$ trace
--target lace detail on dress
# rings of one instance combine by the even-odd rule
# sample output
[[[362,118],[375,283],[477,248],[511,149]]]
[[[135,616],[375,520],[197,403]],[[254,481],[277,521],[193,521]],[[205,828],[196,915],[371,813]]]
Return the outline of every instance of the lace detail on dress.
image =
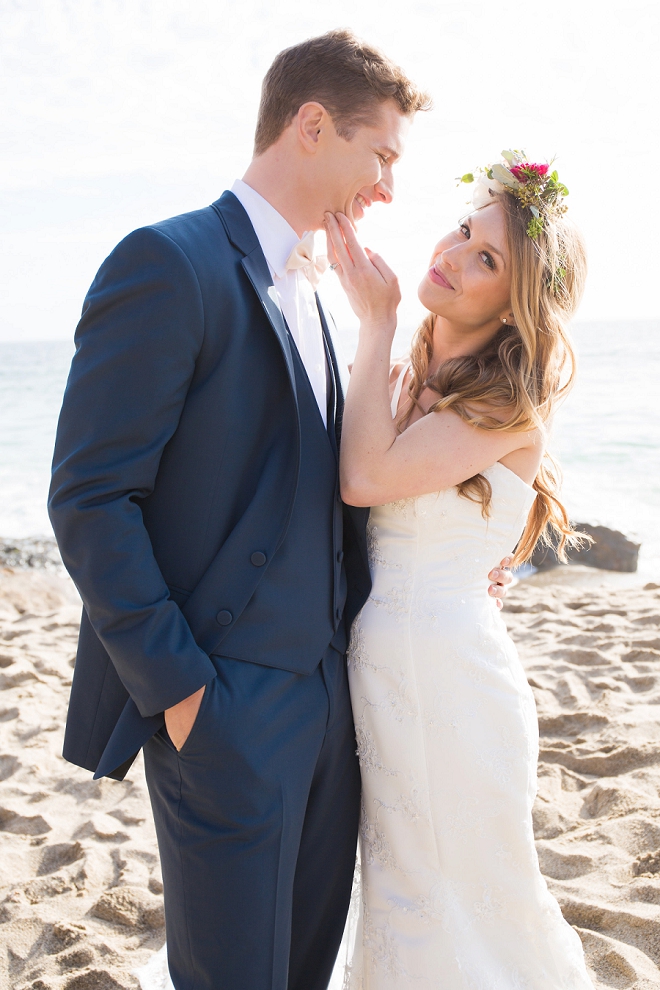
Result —
[[[459,803],[454,813],[448,813],[446,817],[446,827],[447,831],[464,839],[469,834],[480,838],[484,836],[487,821],[489,817],[497,817],[493,814],[486,816],[480,801],[476,798],[467,798]]]
[[[435,704],[424,711],[422,721],[425,726],[439,730],[451,730],[455,733],[469,731],[470,723],[478,716],[478,709],[476,705],[467,707],[456,704],[443,696],[436,700]]]
[[[385,834],[379,824],[377,817],[369,818],[363,805],[361,814],[360,829],[360,836],[362,843],[362,851],[364,862],[372,865],[377,862],[383,867],[392,871],[397,871],[397,865],[390,847],[387,841]]]
[[[410,690],[406,679],[402,677],[397,690],[393,689],[387,692],[386,696],[376,703],[367,700],[367,704],[384,713],[401,723],[406,719],[411,719],[415,721],[419,719],[419,710],[416,698]]]
[[[389,776],[396,776],[398,772],[396,769],[391,769],[385,766],[380,757],[371,731],[367,727],[363,715],[356,727],[357,754],[360,762],[361,771],[364,773],[382,773]]]
[[[355,670],[362,670],[368,668],[374,671],[381,669],[372,661],[366,648],[364,632],[360,622],[359,614],[353,625],[349,646],[347,652],[347,664]]]
[[[395,980],[404,974],[400,963],[398,951],[398,943],[389,925],[379,926],[375,924],[367,907],[363,906],[363,944],[365,949],[375,965],[388,977]]]
[[[375,798],[375,803],[379,806],[379,810],[387,813],[400,815],[410,823],[414,824],[418,822],[424,822],[431,825],[431,820],[429,812],[421,800],[416,788],[412,788],[409,794],[402,794],[397,797],[393,804],[388,804]]]
[[[402,585],[393,587],[385,592],[379,597],[373,595],[368,599],[377,607],[383,609],[390,615],[399,619],[409,614],[411,602],[411,583],[408,579]]]
[[[391,568],[397,570],[401,570],[401,563],[396,563],[388,562],[383,555],[378,540],[378,528],[370,522],[368,522],[366,531],[367,551],[370,568],[372,572],[376,565],[385,568]]]
[[[416,506],[417,499],[413,498],[405,498],[388,503],[388,507],[394,512],[400,514],[406,514],[411,511],[413,514]]]

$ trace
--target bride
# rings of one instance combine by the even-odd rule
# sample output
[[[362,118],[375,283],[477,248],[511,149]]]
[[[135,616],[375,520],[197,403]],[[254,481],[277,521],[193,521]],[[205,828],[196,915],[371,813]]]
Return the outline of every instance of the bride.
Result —
[[[390,353],[400,295],[396,277],[380,257],[361,248],[345,215],[325,216],[336,271],[361,325],[343,419],[340,475],[344,501],[371,508],[368,532],[373,593],[354,624],[349,655],[349,674],[362,775],[361,888],[358,925],[349,954],[344,986],[362,990],[460,990],[587,990],[591,988],[578,935],[567,925],[538,868],[531,814],[536,788],[538,729],[533,696],[502,619],[482,586],[484,563],[515,550],[514,564],[526,560],[543,534],[554,536],[561,551],[577,539],[558,496],[556,476],[545,450],[547,427],[556,404],[571,384],[575,365],[566,323],[577,307],[586,271],[583,241],[565,216],[565,188],[548,165],[528,164],[519,153],[505,152],[505,161],[481,172],[471,214],[437,244],[418,293],[428,312],[413,341],[409,360],[391,368]]]

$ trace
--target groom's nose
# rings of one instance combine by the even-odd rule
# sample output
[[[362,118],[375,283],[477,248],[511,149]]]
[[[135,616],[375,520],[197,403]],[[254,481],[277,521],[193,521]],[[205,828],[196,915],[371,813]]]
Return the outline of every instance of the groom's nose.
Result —
[[[391,203],[393,199],[394,191],[393,181],[391,173],[389,174],[382,174],[380,179],[374,187],[375,196],[377,201],[387,204]]]

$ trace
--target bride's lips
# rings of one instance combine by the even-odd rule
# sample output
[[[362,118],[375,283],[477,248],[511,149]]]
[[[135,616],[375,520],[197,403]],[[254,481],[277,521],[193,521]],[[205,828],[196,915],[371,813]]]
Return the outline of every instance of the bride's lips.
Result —
[[[433,265],[429,270],[428,274],[431,281],[438,285],[451,290],[454,288],[440,271]]]

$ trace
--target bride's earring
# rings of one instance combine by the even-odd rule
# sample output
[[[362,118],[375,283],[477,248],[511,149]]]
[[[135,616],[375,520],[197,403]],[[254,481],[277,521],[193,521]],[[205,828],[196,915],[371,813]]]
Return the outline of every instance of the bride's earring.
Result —
[[[505,324],[507,323],[507,318],[502,318],[502,323]]]

